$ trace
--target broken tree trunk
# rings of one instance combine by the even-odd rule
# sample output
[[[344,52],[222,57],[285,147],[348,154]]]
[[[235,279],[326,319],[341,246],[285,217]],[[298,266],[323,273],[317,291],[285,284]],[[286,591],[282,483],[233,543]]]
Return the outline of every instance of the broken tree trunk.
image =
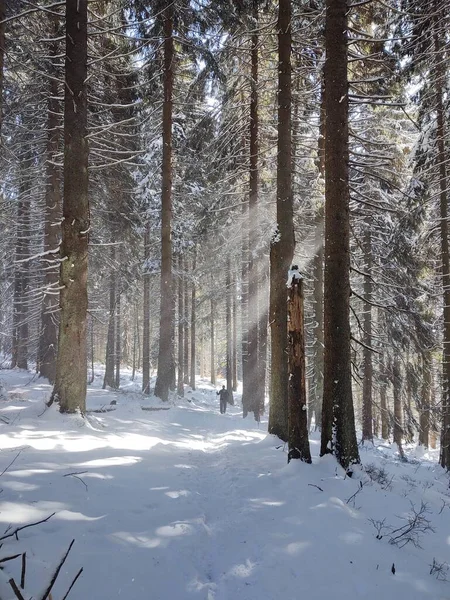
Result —
[[[306,393],[304,315],[303,281],[297,267],[292,267],[288,295],[288,371],[289,375],[288,394],[288,441],[289,447],[288,462],[292,459],[298,459],[311,464],[311,458],[308,435]]]

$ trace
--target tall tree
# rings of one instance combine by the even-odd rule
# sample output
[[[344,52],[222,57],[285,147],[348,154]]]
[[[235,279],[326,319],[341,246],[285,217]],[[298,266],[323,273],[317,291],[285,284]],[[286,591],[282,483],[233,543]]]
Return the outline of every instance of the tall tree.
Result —
[[[294,252],[293,205],[292,185],[291,112],[291,56],[292,34],[292,13],[291,0],[279,0],[278,28],[278,131],[277,154],[277,228],[271,242],[270,255],[270,316],[272,348],[271,353],[271,374],[270,397],[269,432],[276,435],[286,442],[288,438],[288,375],[287,352],[288,341],[287,328],[287,276]]]
[[[61,122],[58,77],[58,56],[61,51],[60,44],[57,39],[60,34],[60,26],[59,19],[53,17],[53,34],[55,38],[50,45],[50,54],[48,106],[47,129],[48,129],[46,174],[47,178],[45,197],[44,254],[54,256],[58,253],[59,232],[56,226],[61,217],[61,171],[56,161],[57,155],[60,149],[61,134],[60,129]],[[45,271],[45,288],[41,317],[41,329],[38,353],[38,365],[39,375],[47,378],[51,384],[55,383],[58,328],[58,324],[54,302],[54,291],[58,285],[58,267],[55,260],[53,265],[47,258],[48,265]]]
[[[352,392],[351,368],[350,305],[350,229],[349,206],[348,91],[348,48],[347,44],[348,18],[347,0],[327,0],[325,36],[326,46],[326,60],[324,68],[325,102],[326,123],[325,128],[325,262],[324,285],[324,389],[321,446],[321,455],[333,451],[341,465],[345,468],[359,460],[356,436]]]
[[[171,232],[172,210],[172,135],[174,68],[175,51],[173,34],[174,24],[174,3],[170,1],[164,6],[162,15],[164,38],[164,88],[162,138],[163,149],[162,166],[161,226],[161,281],[160,285],[161,299],[159,340],[158,367],[155,389],[155,395],[163,400],[168,400],[169,393],[174,365],[173,349],[174,335],[174,327],[172,277],[172,249]]]
[[[90,223],[88,189],[87,99],[86,92],[87,68],[87,8],[88,0],[66,0],[66,11],[65,15],[66,31],[64,118],[64,190],[61,253],[60,282],[60,318],[56,378],[51,400],[55,400],[59,402],[61,412],[85,411],[87,378],[86,331],[87,303],[88,237]]]
[[[433,18],[432,25],[433,29],[434,63],[433,67],[435,84],[435,104],[437,120],[436,127],[437,149],[436,162],[438,166],[439,174],[440,224],[442,271],[443,303],[443,338],[442,379],[442,420],[440,461],[442,467],[450,470],[450,261],[448,217],[448,197],[447,154],[445,138],[446,134],[446,118],[444,104],[446,77],[446,70],[443,45],[443,33],[440,21],[440,4],[435,0],[433,4]]]

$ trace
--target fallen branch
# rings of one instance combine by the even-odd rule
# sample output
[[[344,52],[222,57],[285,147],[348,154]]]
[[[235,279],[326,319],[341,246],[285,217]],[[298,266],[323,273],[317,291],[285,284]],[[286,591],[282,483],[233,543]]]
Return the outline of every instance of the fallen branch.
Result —
[[[22,564],[21,577],[21,581],[20,585],[23,590],[25,585],[26,565],[26,553],[25,551],[22,555]]]
[[[309,482],[308,486],[314,487],[318,489],[319,491],[323,492],[323,489],[317,485],[313,484],[310,484]]]
[[[69,546],[69,547],[59,564],[55,571],[48,587],[44,593],[41,599],[42,600],[46,600],[49,596],[52,589],[56,581],[61,569],[64,564],[73,545],[75,541],[75,539],[73,539]]]
[[[88,471],[81,471],[83,472],[79,472],[69,473],[62,476],[65,477],[71,476],[75,477],[77,479],[85,486],[86,490],[88,490],[88,486],[87,485],[82,478],[77,475],[88,473]]]
[[[20,600],[25,600],[24,596],[23,596],[13,578],[12,577],[9,581],[9,583],[14,592],[17,599]]]
[[[22,530],[42,523],[46,522],[57,513],[55,512],[54,512],[46,518],[39,521],[22,526],[17,528],[12,532],[8,534],[1,537],[0,536],[0,541],[1,541],[10,537],[15,536],[17,541],[18,540],[19,540],[17,533]]]
[[[6,562],[17,558],[22,555],[19,554],[21,553],[14,555],[6,557],[0,559],[0,563]]]
[[[66,597],[67,599],[69,593],[79,577],[83,571],[83,567],[82,566],[73,580],[68,590],[62,599],[62,600],[66,600]]]
[[[4,470],[0,473],[0,477],[12,466],[19,456],[23,450],[23,447],[17,454],[15,457]]]
[[[363,488],[365,484],[360,480],[359,482],[360,486],[355,493],[346,500],[346,504],[348,504],[353,500],[354,500],[356,496],[360,493]]]

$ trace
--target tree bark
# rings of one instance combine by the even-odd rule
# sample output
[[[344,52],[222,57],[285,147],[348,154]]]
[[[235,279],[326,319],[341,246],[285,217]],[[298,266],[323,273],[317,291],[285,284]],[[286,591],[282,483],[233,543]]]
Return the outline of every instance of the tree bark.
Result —
[[[314,320],[313,343],[313,409],[309,413],[309,418],[308,431],[313,411],[315,419],[315,430],[321,427],[322,419],[323,384],[323,359],[324,337],[323,312],[324,280],[324,207],[322,201],[316,208],[314,222],[314,247],[313,270],[313,300]],[[320,113],[318,148],[318,169],[321,179],[325,179],[325,99],[323,71],[322,73]]]
[[[238,352],[237,335],[238,315],[236,293],[236,281],[233,281],[233,288],[234,292],[232,295],[232,364],[231,368],[232,372],[232,388],[233,392],[237,391],[238,385]]]
[[[294,249],[292,171],[291,98],[291,56],[292,34],[291,24],[292,14],[291,0],[279,0],[278,28],[278,131],[277,154],[277,229],[271,242],[270,255],[270,297],[271,353],[271,371],[269,432],[276,435],[286,442],[288,438],[288,375],[287,352],[288,346],[287,323],[287,289],[286,284],[288,271],[292,261]]]
[[[353,463],[360,462],[356,437],[351,382],[351,350],[349,313],[350,291],[350,262],[349,249],[350,227],[349,220],[348,81],[347,68],[348,58],[347,35],[347,0],[326,0],[326,60],[324,70],[326,123],[325,146],[325,261],[324,284],[324,390],[321,447],[321,455],[333,451],[341,465],[346,468]]]
[[[184,342],[183,336],[184,330],[184,295],[183,284],[184,280],[183,271],[183,257],[180,253],[178,260],[178,267],[179,271],[178,278],[178,356],[177,391],[178,397],[184,397],[183,368],[184,362],[183,358]]]
[[[263,269],[263,257],[260,262],[260,299],[260,313],[259,330],[258,353],[258,388],[259,410],[260,415],[265,413],[266,378],[267,372],[268,331],[268,316],[269,316],[267,295],[262,292],[264,285],[268,280],[268,265]]]
[[[431,373],[432,366],[431,355],[431,351],[426,350],[423,355],[423,380],[419,410],[419,444],[427,448],[429,445],[429,430],[430,420],[431,398],[431,386],[432,382]]]
[[[115,327],[115,351],[114,355],[115,361],[115,371],[114,388],[119,390],[120,384],[120,370],[122,355],[122,342],[121,319],[121,315],[120,278],[120,274],[118,274],[116,284],[116,305],[115,316],[116,320]]]
[[[259,374],[258,370],[259,312],[259,290],[257,249],[259,229],[258,204],[259,167],[258,163],[259,155],[258,72],[258,48],[259,44],[258,27],[258,0],[253,0],[252,6],[253,28],[251,40],[251,74],[250,121],[250,159],[249,188],[248,231],[249,235],[248,246],[248,283],[247,340],[247,382],[245,398],[246,411],[253,412],[255,420],[259,422],[260,418],[260,409],[258,379]],[[244,407],[244,394],[242,401]]]
[[[150,279],[149,268],[150,250],[149,246],[150,242],[149,224],[146,223],[144,235],[144,264],[143,287],[143,324],[142,347],[142,390],[144,394],[150,394]]]
[[[3,99],[4,77],[4,66],[5,44],[5,23],[3,22],[6,16],[6,0],[0,0],[0,133],[1,133],[3,118]]]
[[[402,413],[402,401],[401,397],[402,389],[402,379],[399,359],[396,354],[393,359],[392,370],[393,388],[394,410],[394,421],[393,440],[395,444],[397,444],[400,456],[403,457],[404,455],[402,443],[403,430]]]
[[[65,145],[64,162],[64,187],[60,279],[60,318],[56,378],[52,398],[59,401],[61,412],[85,411],[87,374],[86,335],[88,250],[88,235],[90,224],[88,189],[87,99],[86,94],[87,64],[87,0],[66,0],[66,44],[65,77],[64,140]]]
[[[174,336],[174,326],[172,278],[172,250],[171,231],[172,209],[172,136],[174,65],[175,54],[173,33],[174,11],[173,2],[168,2],[166,7],[162,14],[164,35],[164,78],[163,125],[162,188],[161,223],[161,272],[160,295],[161,299],[158,364],[157,377],[155,387],[155,395],[164,401],[168,400],[174,366],[173,348]]]
[[[443,342],[442,375],[442,417],[440,463],[443,468],[450,469],[450,263],[448,219],[447,178],[447,169],[446,162],[447,156],[445,144],[446,128],[446,119],[444,109],[443,89],[446,79],[442,35],[438,21],[439,15],[439,2],[435,0],[434,5],[433,30],[434,54],[434,83],[436,91],[436,109],[437,121],[436,126],[437,148],[437,158],[440,198],[440,227],[442,274],[443,302]]]
[[[288,314],[289,370],[288,411],[289,437],[288,442],[289,449],[288,454],[288,462],[292,459],[298,459],[311,464],[311,458],[308,435],[305,351],[304,314],[303,281],[297,270],[292,268],[292,280],[289,287],[288,298]]]
[[[373,403],[372,399],[373,375],[372,350],[369,349],[372,347],[372,278],[372,244],[370,226],[371,218],[366,218],[366,230],[364,234],[365,267],[364,284],[364,326],[363,339],[364,343],[363,354],[363,376],[362,419],[362,441],[373,441]]]
[[[55,163],[55,158],[60,146],[60,103],[58,99],[59,93],[57,75],[57,57],[61,50],[59,42],[55,41],[50,45],[51,69],[49,84],[47,128],[48,129],[47,148],[45,207],[44,242],[43,247],[45,256],[54,255],[55,259],[53,267],[47,262],[44,278],[45,289],[42,303],[40,332],[38,352],[38,372],[41,377],[45,377],[54,385],[56,374],[56,366],[58,327],[58,316],[55,301],[54,291],[58,285],[58,264],[56,260],[59,242],[59,233],[57,225],[61,218],[61,176],[60,169]],[[56,38],[60,33],[59,21],[55,17],[53,34]]]
[[[196,251],[194,248],[194,253],[192,267],[191,301],[191,318],[190,329],[191,333],[190,342],[190,379],[189,383],[192,390],[196,390],[196,363],[197,359],[196,352],[196,285],[195,281],[196,257]]]
[[[115,260],[115,247],[111,246],[111,261],[109,279],[109,312],[107,336],[105,363],[105,371],[103,384],[102,388],[104,389],[108,386],[114,389],[115,385],[115,344],[116,334],[115,329],[116,321],[115,317],[116,309],[116,283]]]
[[[29,328],[28,324],[29,302],[29,290],[30,268],[29,260],[30,252],[29,248],[30,242],[29,238],[30,232],[30,184],[31,151],[26,150],[21,162],[19,195],[17,207],[17,218],[14,285],[13,308],[13,343],[11,368],[17,367],[23,369],[28,369],[28,356]]]
[[[189,289],[187,273],[188,267],[188,259],[185,257],[184,266],[184,326],[183,338],[184,344],[183,359],[184,363],[183,368],[184,380],[184,384],[189,385]]]
[[[387,440],[389,437],[389,414],[387,404],[387,386],[388,380],[386,371],[386,367],[383,355],[380,360],[380,375],[379,373],[380,381],[379,387],[380,399],[381,425],[381,433],[382,439]]]
[[[216,310],[215,305],[215,301],[213,297],[211,297],[210,304],[211,315],[210,316],[210,373],[211,375],[210,380],[212,385],[216,386],[216,373],[215,350],[215,312]]]
[[[232,400],[233,396],[232,379],[232,326],[231,293],[232,295],[231,286],[231,267],[229,255],[227,259],[226,284],[226,374],[228,399]]]

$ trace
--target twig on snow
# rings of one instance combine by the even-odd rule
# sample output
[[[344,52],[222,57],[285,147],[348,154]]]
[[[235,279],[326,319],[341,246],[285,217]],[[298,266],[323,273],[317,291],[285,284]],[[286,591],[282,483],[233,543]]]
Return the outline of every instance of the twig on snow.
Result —
[[[17,558],[20,556],[20,553],[18,554],[6,557],[0,559],[0,563],[1,563],[16,559]]]
[[[79,577],[82,573],[83,571],[83,567],[80,568],[80,569],[73,580],[68,590],[62,599],[62,600],[66,600],[69,594],[69,593]]]
[[[308,486],[314,487],[318,489],[319,491],[323,492],[323,489],[317,485],[309,483],[308,482]]]
[[[9,581],[9,583],[14,592],[17,599],[20,600],[25,600],[24,596],[23,596],[13,578],[12,577]]]
[[[71,476],[75,477],[77,479],[85,486],[86,490],[88,490],[88,486],[87,485],[82,478],[77,475],[88,473],[88,471],[81,471],[83,472],[79,472],[69,473],[62,476],[65,477]]]
[[[26,565],[26,553],[25,551],[22,555],[22,562],[21,577],[21,581],[20,585],[23,590],[25,586]]]
[[[14,458],[4,470],[0,473],[0,477],[12,466],[19,456],[23,450],[23,447],[17,454]]]
[[[69,547],[65,554],[61,560],[53,575],[49,585],[48,587],[41,598],[41,600],[46,600],[49,596],[52,589],[55,583],[61,569],[64,564],[73,545],[75,541],[75,539],[73,539],[69,546]]]
[[[47,521],[57,513],[55,512],[54,512],[46,518],[39,521],[22,526],[17,528],[12,532],[8,534],[1,537],[0,536],[0,541],[1,541],[10,537],[15,536],[16,536],[16,540],[18,540],[18,532],[24,529],[43,523]]]

